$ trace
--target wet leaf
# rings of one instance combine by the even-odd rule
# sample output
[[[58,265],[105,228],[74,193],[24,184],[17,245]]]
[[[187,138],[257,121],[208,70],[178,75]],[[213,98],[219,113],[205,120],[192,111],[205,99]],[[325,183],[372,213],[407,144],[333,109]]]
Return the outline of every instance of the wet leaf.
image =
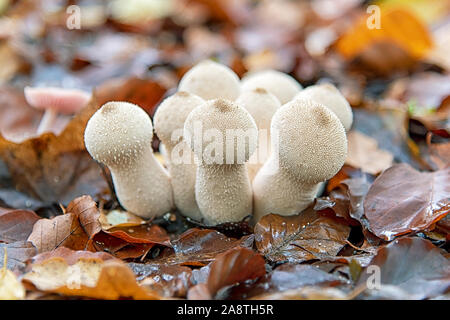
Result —
[[[177,265],[170,266],[147,264],[130,263],[129,266],[133,271],[137,277],[137,279],[141,285],[148,287],[159,292],[162,296],[171,297],[178,297],[182,298],[186,297],[188,289],[191,287],[191,276],[192,272],[190,268],[183,266],[175,266]]]
[[[171,242],[174,252],[153,261],[154,263],[172,265],[176,264],[180,265],[199,266],[204,266],[215,259],[217,255],[232,248],[239,247],[252,247],[254,239],[253,235],[245,236],[240,239],[229,238],[222,234],[213,230],[192,228],[187,231]]]
[[[264,258],[259,254],[248,248],[233,248],[217,256],[215,260],[211,264],[207,284],[208,290],[212,297],[214,297],[220,289],[243,282],[243,281],[255,279],[263,276],[266,272]]]
[[[311,208],[309,208],[298,215],[285,217],[280,215],[270,214],[265,216],[259,221],[255,227],[255,241],[257,249],[268,259],[275,262],[301,262],[316,259],[320,259],[329,256],[336,256],[345,244],[350,232],[350,228],[331,219],[319,215]]]
[[[400,235],[423,230],[427,228],[432,224],[438,221],[448,214],[450,209],[450,169],[441,170],[434,172],[420,172],[415,170],[407,164],[400,164],[392,167],[381,174],[371,186],[365,199],[364,206],[365,215],[368,220],[370,230],[379,237],[389,241],[395,237]]]
[[[337,286],[346,282],[344,278],[325,272],[314,266],[308,265],[296,265],[288,263],[280,266],[257,281],[252,283],[244,283],[231,289],[230,296],[233,299],[246,299],[250,298],[257,299],[267,294],[274,294],[298,288],[314,286],[323,288]]]
[[[415,237],[412,238],[404,237],[380,248],[368,267],[363,272],[358,283],[360,285],[373,281],[375,272],[373,270],[377,268],[380,282],[382,286],[387,285],[392,285],[408,294],[409,298],[418,299],[430,298],[446,292],[450,287],[450,262],[441,254],[440,250],[427,240]]]

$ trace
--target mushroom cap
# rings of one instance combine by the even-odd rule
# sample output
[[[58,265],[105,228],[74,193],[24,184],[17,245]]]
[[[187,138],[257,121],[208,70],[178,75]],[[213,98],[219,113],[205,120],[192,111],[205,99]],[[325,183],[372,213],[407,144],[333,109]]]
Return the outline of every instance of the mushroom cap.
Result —
[[[159,105],[153,118],[154,126],[156,133],[163,143],[167,145],[176,145],[179,141],[172,141],[172,133],[176,130],[181,130],[181,135],[184,127],[184,123],[190,112],[196,107],[204,102],[204,100],[193,94],[184,91],[180,91],[167,98]]]
[[[353,120],[353,115],[351,106],[345,98],[336,87],[332,84],[328,83],[323,83],[325,84],[314,85],[306,88],[300,92],[296,95],[295,99],[301,98],[305,98],[313,100],[327,107],[336,114],[342,123],[346,131],[350,130]]]
[[[143,109],[136,105],[126,102],[108,102],[95,112],[88,122],[85,131],[85,144],[88,151],[94,159],[109,166],[118,166],[130,164],[149,148],[153,137],[153,129],[150,117]]]
[[[258,131],[254,120],[248,112],[248,111],[233,102],[223,99],[216,99],[207,101],[197,107],[191,112],[186,120],[184,127],[184,139],[191,147],[197,157],[200,161],[204,159],[205,153],[210,155],[211,149],[209,148],[216,146],[221,147],[221,156],[214,153],[213,157],[218,160],[212,164],[242,164],[247,161],[256,148],[257,144]],[[201,134],[196,134],[201,127]],[[196,147],[201,143],[201,148]],[[227,159],[233,157],[233,160]]]
[[[206,60],[197,64],[186,73],[180,81],[178,91],[186,91],[195,94],[204,99],[207,100],[222,98],[234,101],[240,95],[240,84],[239,77],[228,67],[210,60]]]
[[[85,107],[91,98],[91,94],[85,92],[77,89],[71,89],[52,87],[25,87],[24,91],[25,99],[29,105],[37,109],[51,109],[55,110],[59,113],[66,114],[70,114],[75,113]]]
[[[279,159],[279,167],[287,170],[291,174],[301,181],[309,183],[318,183],[331,178],[340,170],[345,161],[347,153],[347,143],[346,134],[343,126],[335,114],[326,107],[312,100],[304,99],[298,99],[290,102],[281,107],[275,114],[272,120],[271,130],[272,134],[272,144],[275,144],[273,152],[277,152]],[[275,135],[279,138],[276,141]]]
[[[263,129],[270,130],[270,126],[273,115],[276,111],[281,105],[279,101],[273,94],[269,93],[266,89],[260,88],[256,88],[256,89],[249,91],[242,92],[238,99],[236,100],[236,104],[240,105],[246,109],[254,119],[259,129]]]
[[[241,84],[241,91],[249,91],[253,90],[257,88],[261,88],[265,89],[277,97],[281,104],[284,104],[290,101],[294,98],[296,94],[302,90],[302,86],[292,77],[286,74],[279,71],[273,70],[265,70],[252,73],[250,73],[243,78]]]

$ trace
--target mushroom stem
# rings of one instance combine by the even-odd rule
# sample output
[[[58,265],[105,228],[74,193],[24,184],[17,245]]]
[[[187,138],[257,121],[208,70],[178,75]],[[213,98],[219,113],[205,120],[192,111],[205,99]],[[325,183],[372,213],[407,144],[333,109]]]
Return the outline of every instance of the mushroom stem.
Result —
[[[248,176],[248,172],[245,164],[235,164],[231,165],[199,165],[197,171],[197,178],[195,188],[195,194],[198,205],[208,224],[213,225],[228,222],[236,222],[240,221],[252,213],[252,199],[251,184]],[[230,195],[232,195],[232,201],[230,201]]]
[[[297,214],[306,208],[312,201],[315,197],[321,184],[313,183],[306,183],[295,178],[288,172],[281,168],[274,174],[270,168],[274,165],[275,157],[271,157],[260,170],[260,174],[257,174],[253,182],[254,200],[254,220],[257,221],[270,212],[273,213],[288,216]],[[298,190],[298,192],[293,192],[288,195],[289,201],[277,201],[274,207],[274,199],[286,199],[287,194],[287,190]]]
[[[52,108],[47,108],[40,122],[37,130],[37,134],[40,135],[46,132],[48,132],[55,122],[58,114],[56,110]]]
[[[154,156],[150,148],[142,153],[139,159],[126,165],[117,166],[109,165],[116,193],[119,200],[123,207],[130,211],[143,217],[148,218],[160,215],[171,210],[173,205],[172,198],[167,196],[166,193],[171,191],[170,181],[163,168]],[[151,191],[144,187],[151,181],[159,184],[158,190]],[[130,186],[135,186],[135,188],[130,188]],[[154,206],[155,202],[159,206]]]

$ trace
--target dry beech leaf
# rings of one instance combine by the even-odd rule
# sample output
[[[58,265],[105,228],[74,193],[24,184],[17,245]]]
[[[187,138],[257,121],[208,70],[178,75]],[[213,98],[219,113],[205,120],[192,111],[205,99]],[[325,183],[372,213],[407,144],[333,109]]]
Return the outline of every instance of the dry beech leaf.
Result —
[[[98,104],[93,100],[71,120],[61,134],[57,136],[52,133],[46,133],[36,138],[29,139],[17,144],[9,141],[0,136],[0,158],[2,165],[7,171],[0,172],[0,198],[11,207],[35,209],[59,203],[66,205],[76,197],[87,194],[93,196],[97,196],[109,189],[97,163],[93,160],[85,149],[84,142],[84,131],[87,121],[98,108]]]
[[[402,9],[394,9],[390,10],[381,10],[381,28],[367,28],[367,16],[363,15],[358,22],[341,37],[336,44],[337,51],[348,59],[354,58],[372,44],[383,42],[390,42],[403,49],[414,58],[419,59],[423,57],[432,47],[432,42],[431,37],[426,26],[411,13]]]
[[[122,298],[145,299],[157,299],[160,297],[156,293],[139,286],[132,271],[122,262],[105,253],[95,253],[84,251],[73,251],[66,248],[60,248],[50,253],[47,253],[37,256],[29,272],[24,275],[23,279],[31,283],[39,290],[47,292],[59,293],[63,295],[88,297],[98,299],[105,299],[112,300]]]
[[[378,249],[377,253],[367,268],[362,274],[358,282],[358,286],[364,284],[368,281],[372,281],[374,273],[374,267],[378,267],[380,271],[379,276],[382,286],[387,285],[393,285],[407,293],[412,299],[419,299],[430,298],[446,292],[450,287],[450,262],[441,254],[440,250],[429,241],[416,237],[404,237]]]
[[[378,149],[378,144],[376,140],[357,131],[353,130],[347,134],[348,142],[348,154],[345,163],[356,168],[360,168],[365,172],[375,175],[391,166],[393,162],[393,155],[389,152],[384,150]]]
[[[9,210],[0,214],[0,242],[4,242],[8,243],[18,241],[24,241],[28,238],[32,231],[34,225],[40,218],[35,212],[27,210]]]
[[[344,278],[326,272],[312,265],[296,265],[287,263],[278,267],[255,282],[247,283],[243,283],[231,289],[230,296],[231,299],[259,299],[268,294],[279,294],[286,291],[298,288],[314,286],[315,287],[324,289],[327,287],[333,287],[342,284],[346,282]]]
[[[214,297],[220,289],[243,282],[243,281],[255,279],[265,275],[266,274],[264,257],[251,249],[245,248],[233,248],[217,256],[215,260],[211,263],[207,283],[208,290],[211,296]]]
[[[441,143],[432,143],[432,138],[433,134],[429,132],[426,137],[427,145],[430,153],[430,157],[436,169],[444,169],[450,167],[450,141],[445,142]]]
[[[282,216],[274,214],[265,215],[255,226],[255,240],[256,246],[259,252],[265,255],[267,259],[277,262],[301,262],[310,260],[336,256],[345,245],[350,232],[350,227],[339,223],[331,219],[319,215],[310,207],[298,215],[292,216]]]
[[[101,225],[99,221],[100,215],[96,202],[89,196],[85,195],[75,199],[71,202],[69,204],[66,209],[66,213],[72,213],[77,216],[84,231],[88,234],[90,239],[102,230]]]
[[[81,250],[85,249],[89,239],[89,237],[83,229],[77,216],[73,213],[68,213],[63,215],[57,216],[51,219],[41,219],[34,225],[33,230],[28,239],[37,248],[39,253],[50,251],[62,246],[76,250]]]
[[[153,261],[153,263],[171,265],[203,266],[214,260],[217,255],[232,248],[239,247],[245,247],[249,248],[253,246],[254,237],[253,235],[245,236],[240,239],[229,238],[217,231],[205,229],[192,228],[180,235],[178,239],[172,241],[173,253],[163,256]]]
[[[370,230],[379,237],[389,241],[395,237],[404,234],[422,231],[441,219],[449,213],[450,209],[450,168],[434,172],[420,172],[405,164],[398,164],[383,172],[374,182],[370,188],[364,202],[364,211],[368,221]]]

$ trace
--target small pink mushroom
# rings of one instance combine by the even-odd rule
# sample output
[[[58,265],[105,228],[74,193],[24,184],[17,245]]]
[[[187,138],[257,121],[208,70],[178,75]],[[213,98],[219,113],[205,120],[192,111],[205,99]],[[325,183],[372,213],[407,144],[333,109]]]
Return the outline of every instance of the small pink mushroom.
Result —
[[[91,95],[83,91],[75,89],[69,89],[53,87],[40,87],[35,88],[31,87],[25,87],[24,92],[27,103],[31,106],[37,109],[46,110],[41,120],[37,130],[38,135],[48,131],[53,126],[58,114],[73,114],[84,108],[91,98]]]

